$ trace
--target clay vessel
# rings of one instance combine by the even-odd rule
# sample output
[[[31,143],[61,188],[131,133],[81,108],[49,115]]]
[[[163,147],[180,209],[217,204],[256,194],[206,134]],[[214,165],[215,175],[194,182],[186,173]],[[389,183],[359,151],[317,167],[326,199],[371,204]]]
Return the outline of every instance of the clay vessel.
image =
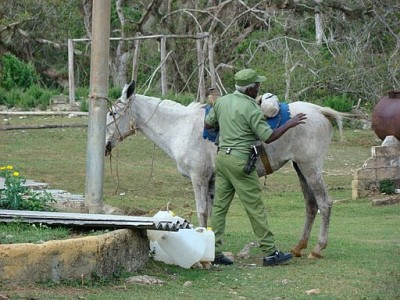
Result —
[[[400,90],[396,90],[394,91],[389,91],[387,96],[382,97],[379,101],[374,108],[372,115],[372,128],[377,136],[382,140],[391,135],[396,137],[400,141]]]

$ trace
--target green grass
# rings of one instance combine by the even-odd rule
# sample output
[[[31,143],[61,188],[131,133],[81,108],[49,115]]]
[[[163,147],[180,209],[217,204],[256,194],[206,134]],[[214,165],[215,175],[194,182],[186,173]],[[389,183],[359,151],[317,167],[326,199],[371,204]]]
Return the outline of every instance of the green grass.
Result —
[[[70,231],[68,228],[62,227],[51,228],[43,224],[38,225],[15,222],[13,222],[6,224],[0,224],[0,244],[23,243],[40,243],[51,240],[60,239],[67,239],[70,235]]]
[[[380,144],[372,131],[356,131],[348,129],[344,131],[344,141],[340,141],[336,131],[325,166],[324,173],[330,196],[335,202],[331,219],[328,246],[322,260],[310,260],[305,257],[295,259],[288,265],[271,268],[261,267],[262,255],[258,248],[253,248],[249,259],[236,261],[233,266],[214,268],[210,270],[184,269],[149,260],[145,268],[135,274],[121,274],[114,279],[85,281],[78,280],[56,284],[24,285],[17,288],[0,285],[1,294],[9,295],[11,299],[180,299],[400,299],[400,205],[372,206],[370,198],[351,200],[351,182],[355,170],[360,167],[370,155],[372,146]],[[128,139],[118,146],[118,159],[105,163],[104,203],[126,209],[133,214],[153,215],[168,205],[177,215],[186,217],[197,225],[194,198],[190,182],[178,174],[175,165],[163,152],[139,134]],[[84,193],[86,144],[86,129],[82,128],[55,129],[0,132],[0,164],[12,165],[28,178],[49,183],[51,188],[62,189],[76,193]],[[268,209],[270,226],[281,249],[287,251],[296,243],[304,223],[304,202],[295,173],[290,164],[267,178],[263,197]],[[255,240],[249,221],[240,203],[236,198],[228,214],[225,250],[236,254],[247,244]],[[164,281],[164,285],[127,285],[124,280],[129,275],[147,275],[154,276]],[[317,217],[312,233],[307,254],[316,242],[320,221]],[[10,120],[13,125],[19,122],[47,122],[39,118]],[[319,289],[319,295],[306,295],[306,290]],[[192,285],[188,287],[183,286],[186,281],[191,281]],[[116,193],[117,181],[120,187]]]

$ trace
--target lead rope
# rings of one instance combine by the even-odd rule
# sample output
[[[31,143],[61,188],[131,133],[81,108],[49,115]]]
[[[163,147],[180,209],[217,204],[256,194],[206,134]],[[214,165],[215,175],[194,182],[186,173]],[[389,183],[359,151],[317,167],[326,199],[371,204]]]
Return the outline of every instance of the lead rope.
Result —
[[[111,154],[110,157],[110,173],[111,177],[116,185],[116,187],[113,193],[115,195],[117,194],[119,190],[121,190],[129,192],[135,192],[140,191],[147,187],[153,175],[154,166],[155,158],[155,150],[156,146],[157,145],[153,144],[153,151],[151,165],[151,170],[146,182],[145,183],[141,188],[133,189],[132,189],[121,187],[120,181],[119,170],[119,161],[118,157],[119,153],[117,149],[117,156],[115,156]],[[115,171],[115,177],[113,171],[113,166],[112,162],[111,157],[114,157],[116,161],[115,166],[116,166]],[[117,178],[116,180],[113,178]]]

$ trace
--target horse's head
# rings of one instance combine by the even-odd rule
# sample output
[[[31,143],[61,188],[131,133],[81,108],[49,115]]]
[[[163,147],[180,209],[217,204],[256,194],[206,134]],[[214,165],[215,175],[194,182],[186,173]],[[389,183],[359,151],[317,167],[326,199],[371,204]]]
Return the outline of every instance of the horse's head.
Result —
[[[112,150],[116,145],[119,142],[125,139],[126,137],[135,133],[135,121],[130,110],[131,97],[134,95],[135,83],[133,80],[130,84],[126,84],[123,89],[121,96],[112,106],[107,116],[106,130],[105,149],[105,156],[110,155]]]

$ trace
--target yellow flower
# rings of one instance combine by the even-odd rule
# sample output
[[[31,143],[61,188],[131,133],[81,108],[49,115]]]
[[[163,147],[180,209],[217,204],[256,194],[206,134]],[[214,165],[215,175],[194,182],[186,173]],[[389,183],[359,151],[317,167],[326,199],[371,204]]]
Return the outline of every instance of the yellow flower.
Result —
[[[5,166],[1,166],[0,169],[1,170],[5,170],[7,168]]]
[[[12,170],[14,168],[10,165],[9,164],[6,168],[9,170]]]
[[[20,173],[16,171],[14,173],[13,171],[13,176],[17,177],[17,175],[18,177]]]

